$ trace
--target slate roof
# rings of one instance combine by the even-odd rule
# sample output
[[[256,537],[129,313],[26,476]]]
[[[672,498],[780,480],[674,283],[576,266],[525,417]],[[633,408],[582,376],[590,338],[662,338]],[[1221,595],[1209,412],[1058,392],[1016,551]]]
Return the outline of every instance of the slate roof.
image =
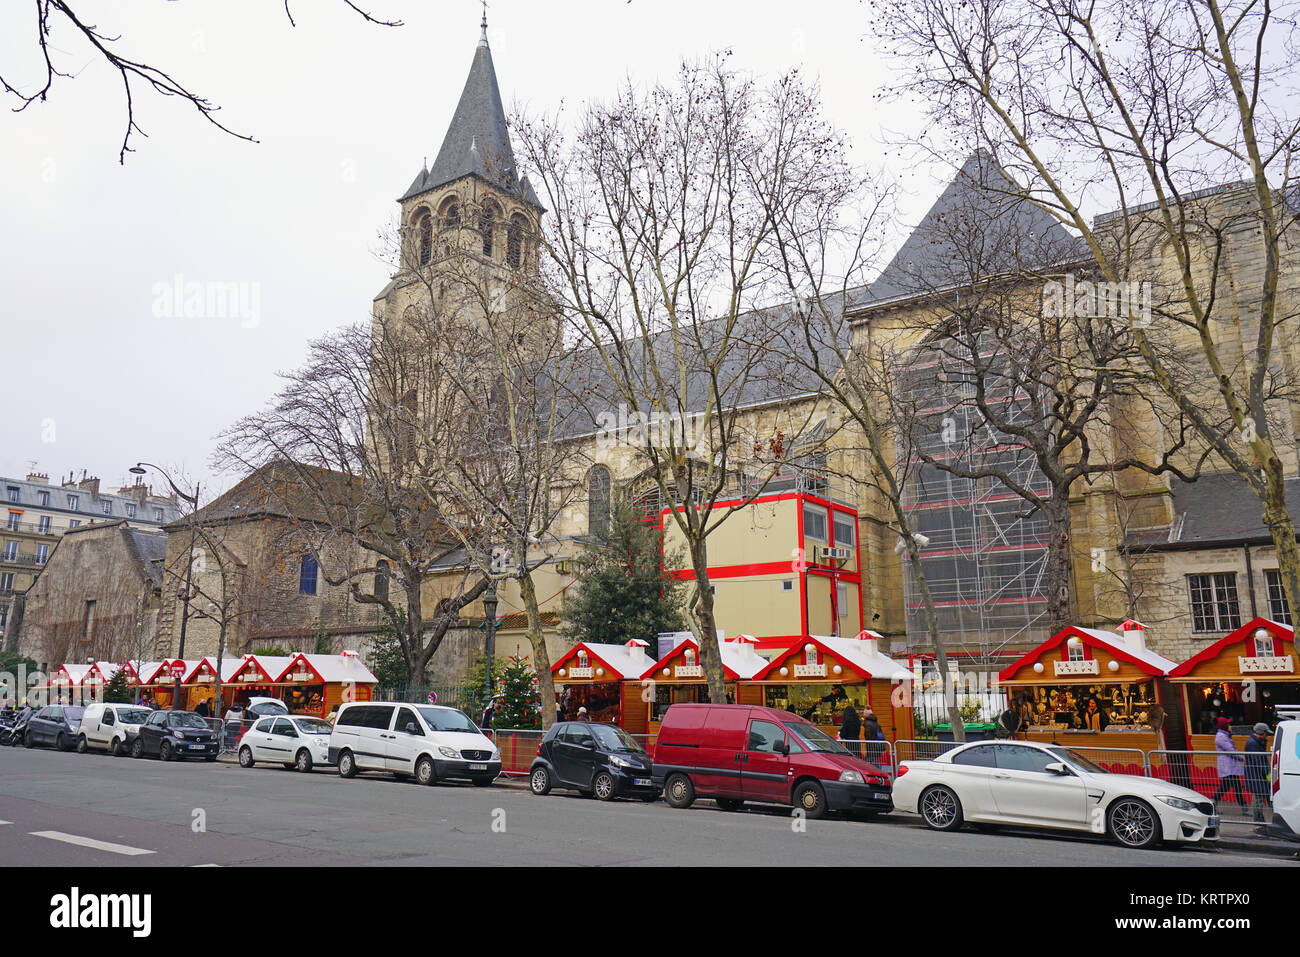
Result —
[[[1083,250],[1079,242],[1052,215],[1011,194],[1019,190],[982,148],[971,154],[886,267],[852,307],[862,308],[948,287],[970,283],[976,274],[1035,270],[1080,258]]]
[[[140,558],[143,570],[149,577],[155,586],[161,586],[163,565],[165,561],[166,535],[163,531],[153,531],[124,526],[123,531],[128,534],[130,541]]]
[[[1169,526],[1132,532],[1124,538],[1125,547],[1157,550],[1184,550],[1271,542],[1269,531],[1262,521],[1262,503],[1241,477],[1233,471],[1206,474],[1192,484],[1174,479],[1171,488],[1175,518]],[[1287,503],[1292,515],[1300,514],[1300,477],[1286,480]]]
[[[432,169],[422,169],[402,196],[403,201],[466,176],[474,176],[540,209],[541,205],[527,177],[519,178],[493,62],[484,27],[462,94]]]

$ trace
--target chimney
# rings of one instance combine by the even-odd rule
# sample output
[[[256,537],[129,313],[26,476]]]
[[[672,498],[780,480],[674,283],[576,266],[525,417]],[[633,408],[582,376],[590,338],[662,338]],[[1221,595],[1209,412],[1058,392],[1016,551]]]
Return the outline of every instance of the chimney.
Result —
[[[1144,631],[1146,626],[1142,623],[1133,619],[1126,619],[1120,626],[1120,635],[1129,646],[1145,651],[1147,648]]]
[[[79,490],[90,493],[93,499],[99,496],[100,481],[98,477],[87,477],[83,469],[83,476],[77,485]]]
[[[49,478],[48,474],[36,472],[28,472],[26,479],[28,482],[36,484],[49,485]]]

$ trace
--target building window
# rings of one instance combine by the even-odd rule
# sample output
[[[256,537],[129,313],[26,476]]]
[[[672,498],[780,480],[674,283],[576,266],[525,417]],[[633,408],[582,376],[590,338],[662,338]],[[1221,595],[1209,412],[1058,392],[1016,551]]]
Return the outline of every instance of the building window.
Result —
[[[0,573],[0,593],[13,592],[14,578],[14,573]]]
[[[598,465],[592,468],[588,477],[589,490],[588,501],[588,534],[602,541],[609,537],[611,477],[607,468]]]
[[[8,517],[7,526],[8,530],[15,531],[19,531],[20,518],[23,513],[19,511],[10,511]]]
[[[51,530],[51,520],[50,516],[40,516],[38,520],[38,532],[41,534],[50,534]]]
[[[50,503],[50,493],[47,491],[41,491],[37,493],[38,503],[41,507],[49,507]]]
[[[833,515],[835,546],[850,547],[855,546],[855,528],[856,522],[854,516],[836,512]]]
[[[96,600],[86,600],[83,620],[83,628],[82,641],[91,641],[95,620],[95,614]]]
[[[850,613],[847,583],[836,582],[836,591],[837,612],[836,619],[836,635],[843,635],[846,623],[851,627],[853,623]]]
[[[7,493],[8,501],[12,503],[20,503],[20,488],[13,486],[9,486],[7,489]]]
[[[0,606],[0,629],[3,629],[7,623],[7,619],[9,611],[9,604],[4,604]]]
[[[317,591],[318,566],[315,558],[311,555],[303,555],[300,564],[300,594],[307,595],[315,595]]]
[[[1251,636],[1247,642],[1248,655],[1252,657],[1269,657],[1280,656],[1274,637],[1264,629],[1257,629],[1256,634]]]
[[[487,257],[492,257],[494,249],[494,236],[496,220],[496,210],[492,205],[486,204],[481,212],[479,220],[479,227],[482,237],[482,254]]]
[[[69,520],[69,530],[74,529],[80,526],[81,523],[80,520]]]
[[[134,518],[136,514],[136,505],[132,503],[124,503],[125,514],[129,518]]]
[[[1188,576],[1194,632],[1226,632],[1238,628],[1241,624],[1235,572],[1226,572]]]
[[[793,592],[794,588],[794,581],[790,579],[782,580],[782,592]]]
[[[43,565],[47,562],[50,550],[50,546],[47,544],[42,544],[37,546],[36,556],[38,564]]]
[[[516,214],[511,217],[507,232],[507,241],[506,254],[507,264],[512,268],[518,268],[522,265],[524,237],[527,221],[522,215]]]
[[[418,251],[418,260],[420,265],[427,265],[431,262],[433,239],[433,220],[428,208],[423,208],[417,212],[415,221]]]
[[[1086,653],[1084,645],[1080,642],[1067,643],[1067,656],[1069,661],[1082,661],[1086,659]]]
[[[112,514],[112,503],[108,500],[104,500],[101,504],[101,509],[104,514]]]
[[[18,549],[18,543],[15,541],[5,541],[3,556],[6,562],[11,562],[16,561]]]
[[[164,510],[161,508],[154,508],[154,520],[157,522],[162,522],[164,519]]]
[[[1289,609],[1289,605],[1279,570],[1265,570],[1265,575],[1269,606],[1269,616],[1271,620],[1288,625],[1293,625]]]
[[[825,507],[811,504],[803,504],[804,537],[822,542],[828,542],[827,512]]]
[[[374,582],[374,595],[378,598],[387,600],[389,596],[389,570],[390,566],[388,560],[381,560],[377,563]]]
[[[66,500],[68,509],[74,511],[79,511],[79,495],[68,494]]]

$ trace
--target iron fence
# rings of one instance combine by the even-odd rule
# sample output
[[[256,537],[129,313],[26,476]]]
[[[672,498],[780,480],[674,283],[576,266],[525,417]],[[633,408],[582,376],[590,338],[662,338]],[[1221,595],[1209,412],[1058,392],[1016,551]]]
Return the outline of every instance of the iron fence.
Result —
[[[896,776],[896,764],[894,747],[886,740],[847,739],[839,742],[853,755],[877,767],[888,775],[891,780]]]
[[[1197,792],[1213,802],[1222,822],[1268,824],[1272,818],[1269,754],[1265,753],[1259,755],[1213,751],[1184,751],[1158,750],[1146,754],[1148,775]]]

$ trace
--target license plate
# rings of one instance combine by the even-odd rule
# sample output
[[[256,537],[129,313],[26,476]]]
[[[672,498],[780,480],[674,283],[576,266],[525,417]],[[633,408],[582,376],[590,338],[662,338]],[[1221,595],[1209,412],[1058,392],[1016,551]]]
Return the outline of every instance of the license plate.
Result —
[[[201,744],[191,744],[187,746],[191,750],[201,750],[206,749],[207,745]]]
[[[872,800],[885,801],[890,799],[890,795],[888,793],[878,792],[872,792]]]
[[[646,787],[653,786],[653,781],[649,778],[634,778],[634,785]]]
[[[480,763],[471,763],[469,766],[469,770],[474,771],[487,771],[487,765]]]
[[[1208,826],[1210,828],[1217,828],[1220,823],[1220,819],[1217,815],[1209,817]]]

